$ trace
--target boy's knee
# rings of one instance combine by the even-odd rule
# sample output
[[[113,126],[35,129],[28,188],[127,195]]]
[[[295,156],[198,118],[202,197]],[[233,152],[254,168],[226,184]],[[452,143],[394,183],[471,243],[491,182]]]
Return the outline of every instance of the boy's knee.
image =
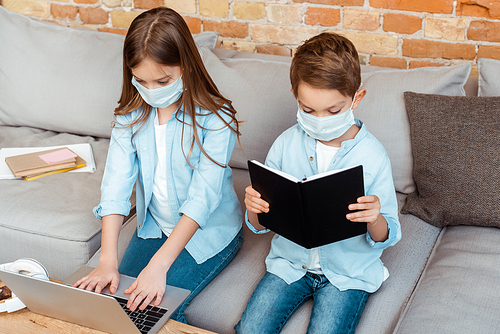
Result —
[[[279,317],[271,313],[263,314],[249,314],[246,309],[241,318],[241,320],[236,324],[234,328],[236,334],[262,334],[264,333],[269,334],[276,333],[280,333],[282,328],[286,321],[280,321]]]
[[[259,334],[263,333],[262,328],[263,327],[259,326],[256,322],[253,322],[245,321],[243,317],[242,318],[234,327],[235,331],[235,334]]]

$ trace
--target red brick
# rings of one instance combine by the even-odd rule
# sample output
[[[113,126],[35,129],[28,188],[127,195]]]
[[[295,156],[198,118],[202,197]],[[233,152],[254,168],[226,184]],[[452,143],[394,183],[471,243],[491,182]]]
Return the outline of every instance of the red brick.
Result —
[[[369,11],[353,9],[344,9],[343,14],[343,28],[346,29],[356,30],[363,31],[374,31],[379,29],[380,25],[380,12],[376,11]]]
[[[307,39],[311,38],[319,33],[319,29],[311,26],[297,26],[279,25],[257,24],[251,24],[250,27],[252,40],[257,43],[267,44],[268,43],[285,45],[290,44],[295,45],[300,44]]]
[[[475,46],[470,44],[450,43],[446,43],[426,40],[404,39],[402,47],[403,56],[407,57],[428,58],[462,59],[473,60],[476,55]]]
[[[467,32],[467,36],[469,40],[484,41],[496,42],[500,42],[500,22],[484,21],[472,21]]]
[[[477,65],[473,65],[471,69],[470,76],[471,77],[475,77],[477,78],[479,76],[478,69]]]
[[[382,8],[398,10],[415,11],[419,12],[438,13],[442,13],[451,14],[453,10],[453,0],[370,0],[370,6],[376,8]]]
[[[458,0],[456,10],[457,15],[469,16],[478,17],[483,17],[495,19],[500,19],[500,5],[498,1],[482,0],[468,0],[466,1]]]
[[[293,2],[297,3],[301,3],[305,2],[313,4],[335,5],[342,6],[363,6],[364,2],[364,0],[293,0]]]
[[[372,56],[370,58],[370,65],[384,67],[397,68],[402,69],[406,69],[407,67],[406,60],[401,58],[388,57]]]
[[[243,41],[235,40],[229,40],[227,39],[222,41],[222,47],[225,49],[235,50],[237,51],[253,53],[255,52],[256,46],[254,42]]]
[[[75,3],[84,4],[95,4],[99,2],[99,0],[74,0]]]
[[[219,33],[222,37],[241,38],[246,38],[248,35],[248,23],[241,23],[234,21],[219,22],[203,20],[203,27],[205,31],[215,31]]]
[[[99,28],[98,31],[102,32],[113,33],[122,35],[126,35],[128,30],[126,29],[112,28],[106,27],[102,27],[104,28]]]
[[[329,26],[329,27],[338,25],[341,19],[340,16],[340,9],[324,8],[308,7],[306,12],[305,19],[305,23],[309,25],[314,25]]]
[[[489,17],[488,13],[488,9],[484,7],[476,5],[476,4],[465,3],[458,1],[456,11],[457,15],[463,16],[484,17]]]
[[[164,1],[162,0],[134,0],[134,8],[143,9],[150,9],[155,8],[160,6],[164,6]]]
[[[202,23],[201,19],[192,17],[183,17],[185,21],[189,28],[190,32],[194,34],[202,32],[201,31],[201,23]]]
[[[84,23],[89,24],[104,24],[108,23],[108,13],[104,10],[100,8],[85,7],[81,7],[79,8],[80,18]]]
[[[257,52],[260,53],[276,55],[287,56],[291,56],[291,50],[288,48],[284,46],[274,45],[260,45],[258,46],[257,47]]]
[[[492,45],[480,45],[478,51],[478,58],[489,58],[496,59],[500,60],[500,46]]]
[[[409,15],[397,14],[385,14],[383,20],[383,30],[388,32],[392,32],[404,34],[412,34],[422,29],[422,19],[418,17]]]
[[[444,66],[443,64],[435,63],[436,62],[420,61],[410,61],[409,68],[411,69],[415,68],[428,67],[437,67]]]
[[[50,12],[53,18],[62,18],[75,19],[78,13],[78,8],[70,5],[61,5],[52,3],[50,6]]]

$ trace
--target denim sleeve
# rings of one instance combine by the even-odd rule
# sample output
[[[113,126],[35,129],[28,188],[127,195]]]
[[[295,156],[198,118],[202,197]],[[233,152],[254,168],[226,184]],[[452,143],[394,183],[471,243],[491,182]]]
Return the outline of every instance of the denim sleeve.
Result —
[[[384,249],[394,245],[401,239],[401,229],[398,214],[398,207],[395,189],[394,187],[391,167],[389,159],[386,154],[384,159],[381,163],[378,174],[374,176],[373,182],[368,190],[367,195],[374,195],[378,196],[381,204],[381,213],[386,220],[387,221],[389,234],[387,239],[382,242],[374,242],[368,232],[366,235],[367,241],[373,248],[380,249]]]
[[[179,212],[186,215],[195,221],[203,229],[207,224],[210,214],[220,205],[223,193],[223,187],[228,185],[224,179],[226,176],[227,170],[213,162],[201,152],[198,167],[193,170],[192,178],[189,186],[187,199],[180,208]],[[223,165],[227,165],[231,157],[236,141],[236,133],[228,126],[215,114],[207,116],[201,116],[208,118],[203,125],[206,130],[199,131],[204,135],[200,139],[203,144],[203,147],[208,156],[217,162]],[[229,124],[231,117],[221,112],[220,114]]]
[[[105,169],[101,186],[101,199],[100,204],[93,209],[95,215],[99,220],[104,216],[112,214],[128,215],[131,207],[130,198],[138,173],[138,169],[137,156],[131,140],[132,134],[132,128],[114,128],[112,131]],[[117,119],[122,124],[127,124],[126,116],[118,116]]]

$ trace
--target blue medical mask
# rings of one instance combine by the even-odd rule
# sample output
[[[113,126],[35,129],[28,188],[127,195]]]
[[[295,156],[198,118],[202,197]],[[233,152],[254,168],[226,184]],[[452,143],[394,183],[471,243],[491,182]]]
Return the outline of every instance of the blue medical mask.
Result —
[[[353,102],[348,110],[343,113],[335,115],[323,117],[317,117],[305,112],[299,107],[297,114],[297,120],[299,125],[307,134],[316,139],[322,141],[330,141],[343,135],[355,122],[352,107],[354,102],[353,98]]]
[[[169,106],[175,102],[179,99],[183,92],[183,86],[182,75],[174,82],[166,86],[151,90],[143,86],[136,81],[135,77],[132,77],[132,83],[146,103],[147,103],[153,107],[160,108],[165,108]]]

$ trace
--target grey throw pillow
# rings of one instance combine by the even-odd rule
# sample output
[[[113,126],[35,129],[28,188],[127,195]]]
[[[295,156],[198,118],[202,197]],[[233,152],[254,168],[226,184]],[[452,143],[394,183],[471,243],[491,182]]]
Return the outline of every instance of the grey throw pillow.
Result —
[[[384,146],[391,161],[394,184],[397,191],[406,194],[413,192],[415,188],[413,177],[413,165],[410,141],[409,124],[405,109],[403,94],[406,91],[411,91],[428,94],[437,94],[453,96],[465,96],[464,86],[468,79],[471,68],[470,63],[452,66],[438,67],[428,67],[406,70],[387,70],[362,73],[362,88],[366,88],[367,93],[364,99],[354,111],[354,115],[365,123],[367,128]]]
[[[478,96],[500,96],[500,60],[482,58],[478,60],[478,71],[479,75],[478,80]]]
[[[290,90],[289,71],[291,57],[263,57],[264,59],[236,58],[221,59],[204,47],[200,47],[202,57],[207,70],[223,95],[231,100],[237,112],[238,120],[242,122],[239,128],[242,134],[240,138],[241,146],[237,142],[229,165],[233,167],[247,169],[247,160],[255,159],[264,162],[269,149],[276,138],[285,130],[296,123],[297,102]],[[265,60],[273,58],[277,60]]]
[[[12,12],[0,6],[0,125],[35,127],[55,131],[102,137],[110,137],[114,111],[120,97],[122,82],[122,52],[124,36],[85,29],[78,29],[63,27],[55,24],[32,19],[17,13]],[[193,37],[196,43],[214,49],[219,35],[214,32],[204,32]]]
[[[414,165],[414,177],[417,189],[407,197],[402,213],[412,214],[435,226],[458,225],[500,226],[500,156],[498,152],[500,141],[500,97],[456,97],[405,92],[404,96],[410,123]]]

